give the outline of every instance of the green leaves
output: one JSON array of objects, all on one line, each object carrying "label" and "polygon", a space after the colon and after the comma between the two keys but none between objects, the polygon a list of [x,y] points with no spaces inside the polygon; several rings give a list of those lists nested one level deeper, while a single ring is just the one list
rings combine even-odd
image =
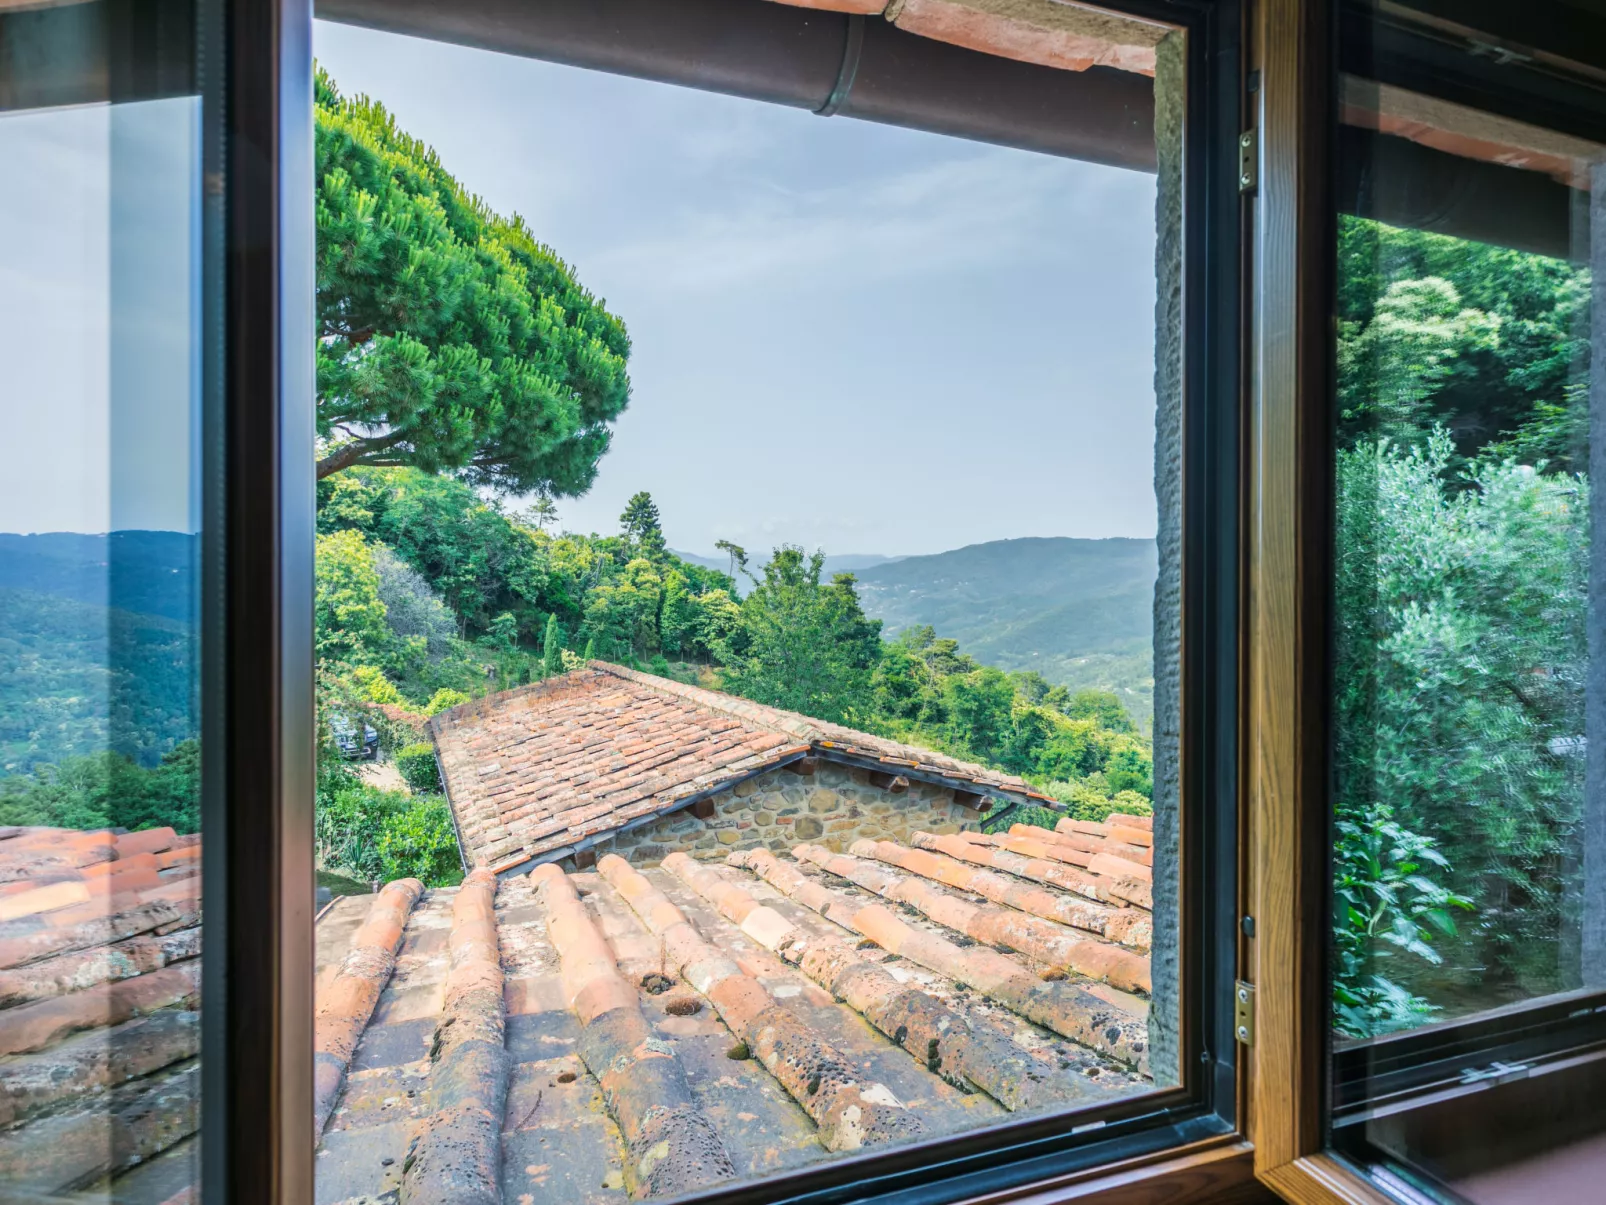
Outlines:
[{"label": "green leaves", "polygon": [[723,679],[726,690],[757,701],[833,722],[843,722],[868,704],[871,672],[880,655],[880,623],[864,617],[852,574],[838,574],[829,584],[820,581],[825,554],[817,551],[808,557],[796,546],[777,547],[760,580],[741,605],[739,630],[715,649],[727,667]]},{"label": "green leaves", "polygon": [[1449,871],[1449,864],[1432,840],[1402,827],[1387,804],[1375,804],[1361,812],[1343,814],[1335,826],[1335,1023],[1341,1032],[1360,1038],[1420,1024],[1436,1007],[1403,987],[1386,973],[1400,953],[1434,966],[1442,960],[1432,943],[1435,935],[1453,937],[1457,932],[1451,910],[1470,910],[1473,903],[1443,885],[1425,870]]},{"label": "green leaves", "polygon": [[380,582],[372,550],[361,534],[350,530],[317,536],[315,586],[316,647],[319,659],[354,664],[383,664],[392,650],[393,638],[386,621],[386,608],[380,597]]},{"label": "green leaves", "polygon": [[434,794],[410,797],[398,791],[384,791],[368,785],[343,765],[320,766],[315,827],[316,850],[319,867],[344,872],[364,882],[387,881],[402,877],[416,877],[430,887],[453,886],[461,881],[462,869],[450,815],[443,798]]},{"label": "green leaves", "polygon": [[1468,892],[1478,903],[1479,925],[1456,944],[1459,974],[1495,974],[1537,992],[1562,984],[1555,943],[1566,889],[1558,862],[1576,836],[1583,759],[1556,753],[1583,731],[1582,671],[1586,652],[1587,485],[1579,478],[1542,473],[1511,462],[1476,462],[1456,479],[1449,436],[1436,430],[1412,447],[1367,442],[1340,454],[1338,477],[1337,649],[1339,805],[1349,815],[1385,802],[1417,832],[1430,833],[1469,884]]},{"label": "green leaves", "polygon": [[577,283],[566,265],[532,238],[520,219],[498,217],[445,171],[434,152],[399,130],[384,107],[365,98],[345,99],[320,70],[316,119],[318,345],[320,479],[355,465],[411,465],[429,472],[451,472],[476,485],[513,493],[577,494],[590,487],[613,422],[629,403],[628,340],[623,324]]},{"label": "green leaves", "polygon": [[433,745],[426,741],[412,743],[394,751],[393,760],[397,770],[412,791],[423,794],[435,793],[442,790]]}]

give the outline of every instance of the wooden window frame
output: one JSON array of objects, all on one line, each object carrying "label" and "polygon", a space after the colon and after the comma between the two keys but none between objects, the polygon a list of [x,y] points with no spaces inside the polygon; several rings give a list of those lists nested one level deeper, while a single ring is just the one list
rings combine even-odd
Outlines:
[{"label": "wooden window frame", "polygon": [[1326,1148],[1324,1111],[1328,1025],[1325,635],[1331,473],[1327,418],[1330,383],[1332,223],[1330,136],[1334,111],[1333,12],[1329,0],[1259,0],[1254,25],[1259,170],[1252,239],[1248,469],[1246,476],[1245,802],[1248,861],[1243,888],[1255,935],[1244,943],[1245,976],[1256,985],[1256,1029],[1249,1072],[1247,1122],[1256,1177],[1285,1199],[1305,1205],[1387,1205],[1391,1201]]},{"label": "wooden window frame", "polygon": [[[1251,57],[1258,75],[1257,108],[1259,167],[1249,266],[1253,315],[1245,336],[1250,358],[1245,585],[1245,901],[1255,929],[1242,954],[1246,977],[1256,984],[1256,1034],[1247,1076],[1246,1134],[1252,1142],[1255,1176],[1284,1199],[1306,1205],[1395,1205],[1354,1164],[1327,1144],[1330,1057],[1329,932],[1331,921],[1327,763],[1330,720],[1326,670],[1333,472],[1330,414],[1334,354],[1331,318],[1336,237],[1332,140],[1336,124],[1338,0],[1258,0]],[[1474,4],[1466,19],[1495,16],[1503,26],[1520,21],[1508,7]],[[1540,24],[1555,15],[1541,9]]]}]

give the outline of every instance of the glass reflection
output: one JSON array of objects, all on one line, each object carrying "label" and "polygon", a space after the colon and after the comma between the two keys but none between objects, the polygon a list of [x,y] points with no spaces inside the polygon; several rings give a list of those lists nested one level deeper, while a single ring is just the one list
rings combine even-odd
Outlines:
[{"label": "glass reflection", "polygon": [[0,439],[0,1183],[5,1200],[159,1202],[188,1198],[198,1174],[200,948],[198,672],[200,101],[183,97],[0,113],[0,352],[4,437]]}]

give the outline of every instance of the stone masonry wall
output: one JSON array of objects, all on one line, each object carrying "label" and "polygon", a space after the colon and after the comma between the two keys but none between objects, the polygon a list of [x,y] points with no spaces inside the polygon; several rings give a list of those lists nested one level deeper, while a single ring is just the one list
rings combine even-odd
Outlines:
[{"label": "stone masonry wall", "polygon": [[946,834],[977,825],[984,813],[953,802],[951,790],[915,780],[898,793],[872,784],[869,772],[820,760],[811,773],[799,774],[786,767],[751,778],[713,797],[714,816],[704,821],[685,808],[616,838],[597,852],[616,852],[638,866],[652,866],[673,851],[683,851],[700,858],[721,858],[730,848],[763,845],[780,854],[806,840],[842,852],[861,837],[906,841],[915,830]]}]

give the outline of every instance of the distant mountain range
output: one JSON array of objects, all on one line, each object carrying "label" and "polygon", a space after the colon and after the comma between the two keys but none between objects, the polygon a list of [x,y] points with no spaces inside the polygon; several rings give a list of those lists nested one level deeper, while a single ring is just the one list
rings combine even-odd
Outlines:
[{"label": "distant mountain range", "polygon": [[[876,554],[826,555],[822,572],[822,580],[828,580],[837,573],[846,572],[860,573],[867,569],[904,559]],[[723,572],[729,573],[731,568],[730,558],[726,556],[699,554],[670,549],[673,555],[685,561]],[[765,561],[750,561],[749,569],[756,575],[760,575]],[[738,576],[738,587],[746,585],[745,581]]]},{"label": "distant mountain range", "polygon": [[1055,538],[999,540],[933,555],[908,557],[872,567],[857,574],[866,613],[883,620],[888,637],[915,625],[930,624],[939,636],[957,639],[962,649],[982,662],[1011,670],[1033,668],[1053,683],[1116,691],[1139,724],[1146,726],[1152,715],[1153,663],[1153,593],[1158,570],[1154,540]]},{"label": "distant mountain range", "polygon": [[[1095,688],[1116,691],[1138,723],[1146,725],[1152,715],[1152,607],[1158,560],[1154,540],[1056,537],[992,541],[937,554],[902,557],[859,554],[827,557],[825,573],[855,572],[866,614],[883,620],[889,638],[910,627],[929,623],[939,636],[958,640],[963,650],[984,663],[1011,670],[1034,669],[1050,681],[1076,689]],[[729,559],[676,552],[679,557],[726,571]]]},{"label": "distant mountain range", "polygon": [[0,533],[0,589],[16,589],[190,623],[194,613],[199,537],[188,533],[132,530],[104,534],[50,533],[26,535]]},{"label": "distant mountain range", "polygon": [[0,774],[26,772],[36,764],[112,748],[148,765],[195,732],[195,590],[198,538],[185,532],[127,531],[100,535],[57,533],[34,535],[0,534]]}]

